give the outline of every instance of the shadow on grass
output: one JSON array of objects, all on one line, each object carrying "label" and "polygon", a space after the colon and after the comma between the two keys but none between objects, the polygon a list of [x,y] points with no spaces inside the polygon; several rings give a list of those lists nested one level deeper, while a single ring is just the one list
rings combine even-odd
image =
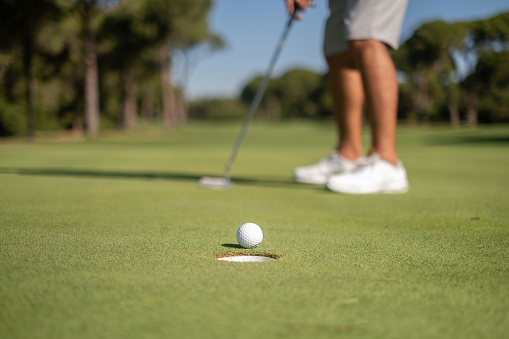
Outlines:
[{"label": "shadow on grass", "polygon": [[485,132],[479,133],[472,132],[464,134],[450,135],[437,135],[429,136],[425,139],[425,143],[430,146],[451,145],[474,145],[472,144],[487,145],[497,144],[504,145],[509,143],[509,128],[506,132],[500,133],[500,131],[490,134]]},{"label": "shadow on grass", "polygon": [[[146,172],[133,172],[111,171],[99,170],[77,169],[55,168],[12,168],[0,167],[0,173],[11,174],[39,176],[62,176],[81,177],[104,178],[141,179],[156,179],[195,182],[198,184],[200,178],[204,176],[209,176],[213,177],[218,175],[185,173],[168,173]],[[257,186],[266,187],[275,187],[299,189],[318,189],[323,190],[323,188],[313,185],[296,183],[290,179],[286,180],[282,179],[247,177],[237,177],[233,176],[231,179],[235,185]]]},{"label": "shadow on grass", "polygon": [[243,249],[243,247],[238,244],[226,243],[222,244],[223,247],[232,248],[239,249]]}]

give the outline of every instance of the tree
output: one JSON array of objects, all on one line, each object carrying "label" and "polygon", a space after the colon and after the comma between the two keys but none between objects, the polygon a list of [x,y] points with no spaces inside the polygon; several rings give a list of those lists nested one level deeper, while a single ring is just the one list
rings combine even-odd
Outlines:
[{"label": "tree", "polygon": [[114,9],[107,14],[100,28],[100,34],[104,43],[110,47],[102,59],[109,68],[119,72],[122,84],[122,105],[120,121],[123,128],[129,129],[135,126],[137,115],[137,70],[140,60],[153,45],[157,33],[143,17],[144,1],[121,1]]},{"label": "tree", "polygon": [[180,122],[185,121],[184,114],[176,109],[184,105],[183,93],[174,87],[172,80],[172,56],[174,48],[187,49],[192,48],[215,37],[208,31],[207,15],[211,5],[211,1],[198,0],[180,0],[176,1],[156,0],[149,1],[137,0],[123,0],[107,15],[101,29],[101,34],[107,41],[106,45],[110,46],[104,58],[110,67],[121,73],[123,85],[123,92],[122,121],[125,128],[133,128],[137,115],[137,82],[142,81],[145,85],[143,89],[143,111],[145,115],[150,115],[150,102],[154,103],[154,87],[153,79],[155,72],[154,63],[159,63],[158,69],[161,81],[163,106],[163,124],[169,130]]},{"label": "tree", "polygon": [[175,110],[175,91],[172,79],[172,57],[174,48],[179,48],[183,50],[187,50],[195,47],[200,44],[207,43],[213,46],[220,47],[222,42],[220,38],[209,31],[208,20],[208,14],[212,5],[212,0],[177,0],[173,1],[157,0],[146,2],[146,19],[150,22],[154,23],[158,28],[158,40],[160,43],[160,56],[163,104],[163,124],[166,129],[173,129],[178,123],[178,115]]},{"label": "tree", "polygon": [[95,37],[92,28],[92,21],[97,4],[97,0],[81,0],[77,3],[81,8],[82,14],[83,36],[83,50],[85,61],[85,105],[86,129],[88,137],[96,137],[99,131],[99,113],[100,115],[99,100],[98,70]]},{"label": "tree", "polygon": [[239,101],[231,98],[215,98],[211,99],[202,99],[191,103],[189,111],[190,117],[196,119],[213,121],[211,120],[226,120],[239,119],[245,116],[248,108]]},{"label": "tree", "polygon": [[486,54],[480,57],[477,64],[475,72],[472,76],[475,80],[475,82],[478,87],[478,103],[480,119],[486,122],[492,122],[509,121],[509,51],[503,51]]},{"label": "tree", "polygon": [[322,79],[321,75],[306,69],[297,68],[287,72],[280,77],[277,82],[277,91],[279,95],[283,112],[283,117],[288,117],[292,116],[297,117],[310,117],[317,116],[319,113],[318,101],[315,94],[319,87]]},{"label": "tree", "polygon": [[[38,88],[39,98],[38,96],[39,117],[57,124],[56,128],[72,129],[78,133],[83,133],[84,103],[83,99],[85,66],[83,60],[83,50],[81,40],[81,27],[80,20],[75,20],[79,14],[76,8],[70,2],[64,2],[62,7],[63,11],[62,20],[45,25],[38,34],[38,44],[41,48],[37,58]],[[39,121],[38,128],[44,127]]]},{"label": "tree", "polygon": [[3,50],[20,51],[23,62],[24,76],[26,83],[25,87],[26,99],[27,133],[28,138],[31,139],[35,136],[35,125],[36,119],[34,105],[36,93],[36,81],[34,71],[34,57],[38,52],[37,38],[40,30],[46,23],[57,19],[61,12],[58,0],[2,0],[0,3],[0,48]]},{"label": "tree", "polygon": [[490,19],[472,22],[471,25],[474,46],[478,50],[479,54],[483,54],[485,52],[509,50],[509,12],[502,13]]},{"label": "tree", "polygon": [[429,118],[437,115],[441,105],[446,104],[449,111],[451,123],[455,126],[460,124],[458,104],[459,99],[455,76],[456,65],[452,56],[453,51],[461,49],[467,32],[467,26],[462,23],[448,24],[442,21],[433,21],[422,25],[414,33],[401,47],[394,55],[394,60],[397,68],[407,74],[407,79],[411,83],[413,103],[417,116]]},{"label": "tree", "polygon": [[[324,86],[325,80],[323,76],[312,71],[299,68],[288,71],[279,78],[271,78],[269,81],[263,97],[260,103],[259,116],[265,119],[274,119],[296,117],[306,118],[307,117],[314,117],[322,115],[324,108],[321,104],[326,104],[327,100],[324,94],[326,85]],[[241,93],[240,99],[246,104],[249,104],[253,99],[261,80],[262,76],[257,76],[245,85]]]},{"label": "tree", "polygon": [[[492,18],[485,20],[477,21],[470,23],[471,37],[469,41],[469,50],[476,54],[476,59],[481,60],[483,56],[496,52],[506,51],[509,50],[509,12],[507,13],[502,13]],[[479,97],[483,81],[479,79],[479,70],[476,65],[476,71],[470,75],[463,81],[462,85],[466,92],[465,102],[467,110],[467,121],[469,125],[473,126],[477,125]],[[487,58],[483,62],[489,62]]]},{"label": "tree", "polygon": [[[476,126],[478,117],[478,108],[482,87],[475,71],[477,62],[484,55],[509,49],[509,13],[503,13],[489,19],[477,21],[449,24],[439,21],[427,23],[418,28],[394,55],[394,59],[398,69],[406,73],[406,78],[411,87],[412,105],[419,118],[428,118],[437,117],[443,106],[448,109],[451,122],[455,126],[459,125],[460,119],[459,107],[462,101],[465,107],[467,124]],[[469,74],[463,79],[456,73],[458,61],[470,65]]]},{"label": "tree", "polygon": [[[258,108],[257,117],[264,120],[279,120],[282,116],[282,105],[280,96],[278,92],[277,78],[270,78],[267,84]],[[253,101],[259,86],[263,78],[263,75],[257,75],[245,85],[240,94],[240,101],[245,105],[249,107]]]}]

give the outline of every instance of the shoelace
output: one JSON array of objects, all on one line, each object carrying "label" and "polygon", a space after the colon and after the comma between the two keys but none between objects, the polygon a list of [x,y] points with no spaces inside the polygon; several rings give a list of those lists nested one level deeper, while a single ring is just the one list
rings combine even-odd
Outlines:
[{"label": "shoelace", "polygon": [[363,157],[357,161],[355,167],[352,172],[358,172],[366,168],[374,165],[376,160],[371,157]]},{"label": "shoelace", "polygon": [[320,161],[320,165],[324,165],[331,164],[338,162],[340,160],[338,156],[334,153],[330,153],[332,154],[325,158],[322,158]]}]

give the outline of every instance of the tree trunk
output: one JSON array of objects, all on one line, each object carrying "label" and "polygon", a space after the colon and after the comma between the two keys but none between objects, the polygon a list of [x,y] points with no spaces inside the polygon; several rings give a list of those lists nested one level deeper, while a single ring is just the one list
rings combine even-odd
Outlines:
[{"label": "tree trunk", "polygon": [[126,129],[130,129],[134,127],[136,123],[137,109],[137,100],[136,89],[137,89],[135,77],[132,67],[128,67],[123,73],[124,87],[123,114],[122,120],[123,122],[123,127]]},{"label": "tree trunk", "polygon": [[24,39],[24,50],[23,57],[24,69],[26,81],[26,100],[27,108],[26,106],[27,120],[27,136],[29,140],[33,140],[35,133],[35,112],[34,108],[35,94],[35,81],[34,76],[32,59],[33,55],[33,41],[32,36],[26,35]]},{"label": "tree trunk", "polygon": [[84,39],[85,69],[85,113],[86,129],[88,137],[96,137],[99,131],[99,96],[98,71],[95,40],[91,30],[91,9],[92,5],[90,0],[83,0],[83,19]]},{"label": "tree trunk", "polygon": [[175,96],[175,102],[176,120],[176,124],[179,125],[184,125],[186,124],[188,119],[187,114],[187,102],[186,102],[184,94],[182,90],[176,90],[175,92],[174,90]]},{"label": "tree trunk", "polygon": [[428,86],[428,81],[426,75],[423,73],[417,73],[417,87],[412,96],[414,108],[417,113],[419,119],[420,118],[425,117],[430,104]]},{"label": "tree trunk", "polygon": [[141,112],[142,119],[146,122],[152,122],[154,119],[154,108],[155,102],[154,83],[150,80],[144,84],[143,89]]},{"label": "tree trunk", "polygon": [[468,94],[466,100],[467,115],[466,119],[467,121],[467,125],[471,127],[476,127],[478,122],[477,102],[478,96],[477,90],[475,85],[473,85]]},{"label": "tree trunk", "polygon": [[456,128],[460,126],[460,117],[459,112],[458,105],[456,101],[450,99],[447,104],[450,115],[450,118],[452,126]]},{"label": "tree trunk", "polygon": [[162,85],[163,107],[163,112],[162,116],[163,120],[163,125],[165,129],[170,130],[175,127],[175,123],[174,110],[175,106],[174,91],[172,82],[171,77],[171,42],[166,42],[161,48],[160,52],[161,74]]},{"label": "tree trunk", "polygon": [[469,105],[467,109],[467,122],[468,126],[472,127],[476,127],[477,125],[477,116],[478,116],[476,107],[473,105]]}]

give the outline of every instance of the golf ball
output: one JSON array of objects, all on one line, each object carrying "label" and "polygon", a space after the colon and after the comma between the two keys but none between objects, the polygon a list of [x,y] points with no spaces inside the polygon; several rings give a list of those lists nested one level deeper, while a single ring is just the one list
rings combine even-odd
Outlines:
[{"label": "golf ball", "polygon": [[246,223],[239,227],[237,234],[237,240],[240,245],[245,248],[253,248],[258,246],[262,241],[263,237],[263,233],[260,227],[253,223]]}]

